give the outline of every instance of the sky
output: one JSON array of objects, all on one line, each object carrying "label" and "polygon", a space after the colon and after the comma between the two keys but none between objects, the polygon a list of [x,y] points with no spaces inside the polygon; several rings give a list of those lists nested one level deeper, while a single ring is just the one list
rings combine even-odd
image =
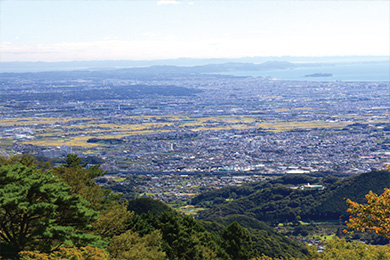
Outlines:
[{"label": "sky", "polygon": [[147,60],[185,58],[231,58],[265,56],[336,56],[367,55],[390,56],[390,1],[367,1],[300,0],[296,1],[278,0],[269,1],[261,0],[125,0],[48,0],[44,1],[0,0],[0,61],[47,61],[122,60]]}]

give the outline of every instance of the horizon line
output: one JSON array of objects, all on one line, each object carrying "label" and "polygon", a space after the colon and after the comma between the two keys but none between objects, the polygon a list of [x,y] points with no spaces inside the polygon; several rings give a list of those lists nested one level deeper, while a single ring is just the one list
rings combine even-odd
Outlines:
[{"label": "horizon line", "polygon": [[284,58],[306,58],[310,59],[321,58],[389,58],[390,60],[390,55],[336,55],[314,56],[303,56],[281,55],[280,56],[274,55],[269,56],[251,56],[233,57],[235,58],[229,57],[212,57],[206,58],[184,57],[173,58],[159,59],[107,59],[85,60],[73,60],[69,61],[65,60],[61,61],[42,61],[44,60],[36,61],[28,61],[30,60],[22,61],[18,60],[12,61],[0,61],[0,64],[9,63],[61,63],[84,62],[143,62],[166,61],[189,60],[230,60],[245,59],[268,58],[275,58],[279,59]]}]

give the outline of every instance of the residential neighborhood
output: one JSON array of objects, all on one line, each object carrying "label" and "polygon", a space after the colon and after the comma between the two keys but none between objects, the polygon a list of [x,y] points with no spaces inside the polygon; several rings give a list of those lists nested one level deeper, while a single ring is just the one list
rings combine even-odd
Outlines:
[{"label": "residential neighborhood", "polygon": [[131,75],[97,77],[87,76],[80,72],[63,76],[59,71],[46,74],[5,74],[0,83],[0,116],[0,148],[3,153],[30,153],[49,158],[63,157],[68,153],[99,158],[103,163],[102,168],[110,173],[234,173],[257,174],[291,174],[295,173],[348,175],[384,168],[390,161],[389,82],[339,82],[285,81],[259,77],[238,77],[214,74],[155,75],[135,78]]}]

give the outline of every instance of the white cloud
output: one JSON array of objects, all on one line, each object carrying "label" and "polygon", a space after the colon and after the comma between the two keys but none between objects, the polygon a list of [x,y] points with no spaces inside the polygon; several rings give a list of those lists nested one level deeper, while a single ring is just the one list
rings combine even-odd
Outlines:
[{"label": "white cloud", "polygon": [[180,2],[175,0],[159,0],[158,2],[157,0],[157,5],[176,5],[180,4]]}]

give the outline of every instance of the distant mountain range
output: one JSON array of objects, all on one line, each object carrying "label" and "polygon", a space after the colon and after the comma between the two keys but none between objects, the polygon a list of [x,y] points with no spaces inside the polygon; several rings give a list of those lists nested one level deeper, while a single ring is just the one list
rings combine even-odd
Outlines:
[{"label": "distant mountain range", "polygon": [[[280,69],[289,69],[299,67],[296,64],[282,61],[269,61],[260,64],[248,63],[231,63],[213,64],[192,66],[157,65],[146,67],[118,68],[108,69],[97,69],[69,70],[57,70],[36,72],[3,72],[3,76],[16,76],[21,73],[21,76],[34,75],[33,77],[43,77],[52,79],[60,77],[64,79],[76,78],[81,76],[91,78],[110,78],[108,77],[122,78],[126,77],[159,75],[163,74],[165,75],[204,74],[245,71],[262,71]],[[308,66],[306,63],[304,66]]]},{"label": "distant mountain range", "polygon": [[265,69],[274,69],[280,66],[283,70],[288,64],[288,68],[293,64],[297,66],[318,65],[321,63],[337,63],[377,61],[389,61],[389,56],[349,56],[341,57],[337,56],[327,57],[292,57],[288,56],[276,57],[253,57],[217,59],[203,59],[183,58],[167,60],[136,61],[126,60],[96,61],[82,61],[60,62],[0,62],[0,72],[29,72],[75,70],[94,70],[143,67],[160,66],[169,66],[192,67],[199,70],[206,69],[211,69],[215,72],[219,72],[223,69],[229,71],[233,69],[235,71]]}]

